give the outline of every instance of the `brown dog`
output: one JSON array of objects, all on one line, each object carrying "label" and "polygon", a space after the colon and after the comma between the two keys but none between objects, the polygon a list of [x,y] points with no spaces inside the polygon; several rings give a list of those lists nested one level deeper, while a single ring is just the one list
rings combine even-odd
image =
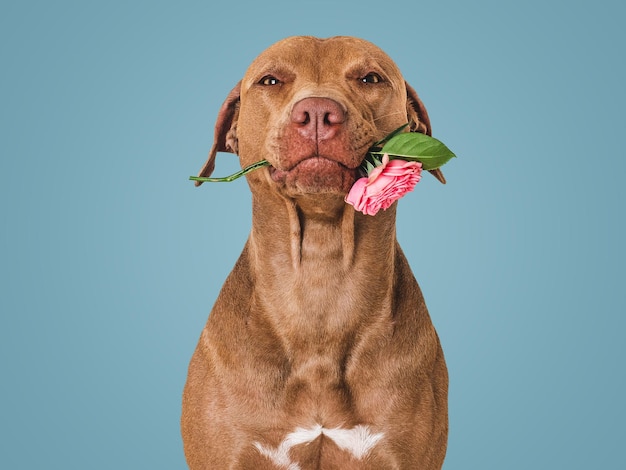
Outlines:
[{"label": "brown dog", "polygon": [[293,37],[279,42],[260,54],[225,101],[217,120],[214,144],[201,176],[211,174],[218,150],[238,153],[243,167],[265,158],[272,166],[247,174],[253,205],[251,234],[239,259],[221,290],[192,358],[183,397],[182,431],[187,462],[191,469],[421,469],[441,469],[446,450],[448,377],[442,350],[417,283],[395,237],[396,204],[374,216],[362,215],[343,200],[357,177],[357,169],[371,144],[410,120],[414,130],[431,134],[426,109],[390,58],[373,44],[355,38],[337,37],[323,40],[311,37]]}]

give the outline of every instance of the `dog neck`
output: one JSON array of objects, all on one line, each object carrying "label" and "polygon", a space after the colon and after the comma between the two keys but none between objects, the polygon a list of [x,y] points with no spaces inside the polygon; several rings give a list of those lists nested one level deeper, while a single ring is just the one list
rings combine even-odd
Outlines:
[{"label": "dog neck", "polygon": [[248,248],[255,283],[264,295],[255,302],[270,316],[278,331],[289,331],[294,343],[311,343],[302,339],[315,335],[333,341],[346,341],[341,335],[348,334],[369,323],[367,316],[372,312],[390,312],[395,258],[398,250],[395,232],[395,205],[374,217],[356,213],[352,206],[331,198],[324,200],[319,198],[313,203],[303,199],[295,200],[265,193],[261,196],[253,196],[253,223]]},{"label": "dog neck", "polygon": [[[393,265],[393,256],[396,243],[395,224],[395,205],[386,211],[382,211],[374,217],[360,214],[342,200],[338,203],[336,196],[296,199],[276,196],[270,200],[265,193],[263,198],[253,197],[253,221],[250,241],[253,252],[271,263],[263,263],[257,268],[283,271],[288,270],[293,275],[301,275],[314,274],[310,268],[321,267],[346,274],[362,263],[370,264],[367,268],[371,274],[388,274]],[[367,256],[359,256],[367,250]],[[275,264],[280,259],[280,265]]]}]

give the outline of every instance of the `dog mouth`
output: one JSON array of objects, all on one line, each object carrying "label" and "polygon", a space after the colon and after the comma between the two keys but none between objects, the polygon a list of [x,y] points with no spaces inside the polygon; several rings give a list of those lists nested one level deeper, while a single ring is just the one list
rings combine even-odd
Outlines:
[{"label": "dog mouth", "polygon": [[269,171],[272,181],[281,186],[299,193],[347,193],[358,177],[358,168],[351,168],[333,158],[317,155],[302,159],[288,169],[281,169],[270,165]]},{"label": "dog mouth", "polygon": [[319,155],[315,155],[302,159],[290,168],[286,169],[280,169],[272,165],[269,166],[269,170],[273,180],[279,182],[292,172],[297,171],[323,171],[327,169],[333,169],[343,171],[356,171],[356,169],[351,168],[335,159]]}]

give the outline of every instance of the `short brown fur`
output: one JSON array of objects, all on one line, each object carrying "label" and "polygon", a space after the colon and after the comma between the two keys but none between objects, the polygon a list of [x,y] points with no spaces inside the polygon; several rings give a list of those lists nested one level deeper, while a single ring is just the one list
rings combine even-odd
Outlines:
[{"label": "short brown fur", "polygon": [[216,151],[238,152],[243,167],[264,158],[272,165],[247,175],[253,204],[251,233],[240,257],[221,290],[191,360],[183,398],[182,431],[187,462],[191,469],[283,469],[258,451],[254,443],[277,447],[292,430],[316,426],[347,429],[362,425],[385,436],[365,457],[357,459],[325,436],[290,449],[289,458],[302,469],[441,469],[445,455],[448,429],[447,408],[448,379],[443,353],[418,285],[395,237],[396,204],[372,217],[356,212],[343,199],[357,176],[356,170],[370,145],[411,119],[414,130],[430,134],[430,123],[423,104],[390,58],[370,42],[348,37],[326,38],[292,37],[273,45],[257,58],[224,103],[217,120],[214,146],[200,175],[212,173]]}]

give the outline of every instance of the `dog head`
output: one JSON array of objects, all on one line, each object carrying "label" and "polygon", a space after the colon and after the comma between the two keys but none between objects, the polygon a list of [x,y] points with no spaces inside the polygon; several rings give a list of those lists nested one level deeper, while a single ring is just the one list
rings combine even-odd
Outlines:
[{"label": "dog head", "polygon": [[[382,50],[367,41],[350,37],[336,37],[325,39],[310,37],[291,37],[278,42],[264,51],[252,62],[243,78],[228,95],[218,115],[213,146],[199,176],[209,176],[213,170],[216,152],[231,152],[239,155],[243,167],[263,159],[269,160],[271,167],[248,174],[249,185],[267,185],[287,197],[293,198],[324,195],[343,199],[358,176],[358,168],[371,145],[402,125],[411,121],[411,131],[431,135],[430,123],[426,109],[413,88],[407,84],[397,66]],[[435,169],[434,174],[440,181],[445,182],[440,171]]]}]

